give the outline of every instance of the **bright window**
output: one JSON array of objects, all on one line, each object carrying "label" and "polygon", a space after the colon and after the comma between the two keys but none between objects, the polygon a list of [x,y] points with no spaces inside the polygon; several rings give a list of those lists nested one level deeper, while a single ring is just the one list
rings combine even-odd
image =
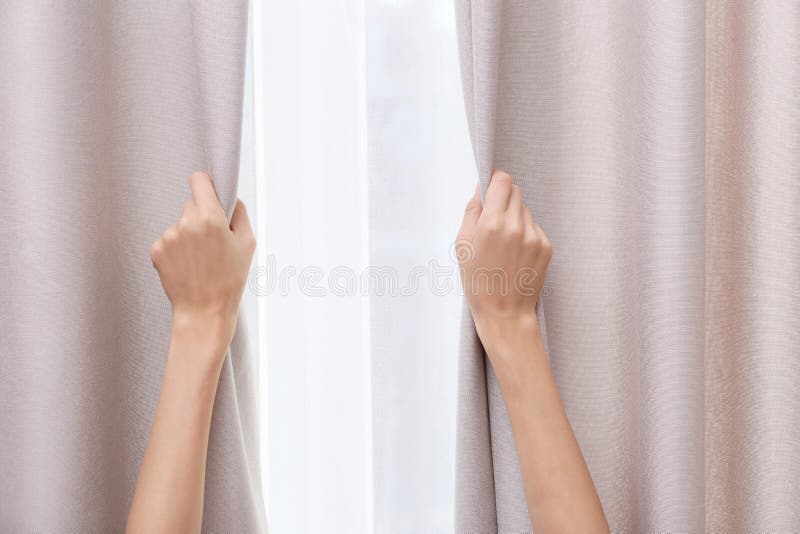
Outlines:
[{"label": "bright window", "polygon": [[240,190],[257,223],[259,251],[245,300],[252,343],[259,367],[263,476],[271,533],[405,533],[452,532],[453,516],[456,374],[461,297],[450,247],[476,179],[463,105],[452,2],[423,0],[265,1],[252,3],[245,102]]}]

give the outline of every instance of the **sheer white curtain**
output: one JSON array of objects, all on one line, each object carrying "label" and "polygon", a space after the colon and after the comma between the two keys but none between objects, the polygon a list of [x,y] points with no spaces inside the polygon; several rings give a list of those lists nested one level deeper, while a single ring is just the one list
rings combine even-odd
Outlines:
[{"label": "sheer white curtain", "polygon": [[455,387],[460,299],[450,245],[476,178],[463,108],[452,2],[421,0],[367,0],[286,2],[269,0],[253,2],[248,61],[240,191],[257,223],[259,250],[245,301],[252,342],[259,350],[263,471],[271,533],[451,532],[453,525]]}]

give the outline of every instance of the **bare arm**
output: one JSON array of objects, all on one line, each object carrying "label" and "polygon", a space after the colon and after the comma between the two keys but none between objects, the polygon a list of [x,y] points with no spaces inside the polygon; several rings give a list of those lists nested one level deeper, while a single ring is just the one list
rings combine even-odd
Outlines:
[{"label": "bare arm", "polygon": [[[482,206],[478,192],[467,207],[458,242],[459,254],[465,291],[479,336],[486,350],[502,390],[515,439],[532,526],[536,532],[561,532],[608,533],[608,526],[592,480],[560,399],[543,345],[535,312],[535,304],[541,292],[552,251],[549,240],[522,203],[521,192],[506,173],[495,172]],[[505,284],[494,274],[503,272]]]},{"label": "bare arm", "polygon": [[151,257],[173,309],[172,332],[160,397],[148,444],[140,471],[127,525],[128,533],[200,532],[202,525],[206,458],[213,406],[222,365],[235,329],[237,311],[255,245],[255,241],[243,204],[237,203],[230,225],[220,205],[209,176],[196,172],[190,179],[192,196],[187,202],[180,220],[152,246]]}]

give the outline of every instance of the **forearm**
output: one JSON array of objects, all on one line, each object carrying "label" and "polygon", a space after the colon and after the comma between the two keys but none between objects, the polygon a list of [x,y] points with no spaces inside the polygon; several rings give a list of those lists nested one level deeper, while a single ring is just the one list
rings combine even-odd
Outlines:
[{"label": "forearm", "polygon": [[223,358],[226,348],[212,324],[175,317],[160,397],[149,440],[141,468],[127,526],[127,532],[200,532],[202,521],[206,456],[212,411]]},{"label": "forearm", "polygon": [[536,532],[608,532],[606,521],[590,475],[560,399],[535,318],[531,317],[514,324],[508,323],[501,327],[506,331],[494,331],[485,336],[489,341],[488,348],[504,397],[516,443],[532,524]]}]

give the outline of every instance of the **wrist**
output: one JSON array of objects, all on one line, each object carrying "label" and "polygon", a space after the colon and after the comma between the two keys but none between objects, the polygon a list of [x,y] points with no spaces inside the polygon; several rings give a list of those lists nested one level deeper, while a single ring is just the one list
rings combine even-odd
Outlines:
[{"label": "wrist", "polygon": [[473,314],[475,325],[482,343],[486,349],[504,350],[524,339],[528,340],[539,331],[538,320],[534,310],[529,313],[519,313],[503,315],[493,315]]},{"label": "wrist", "polygon": [[173,394],[177,392],[187,395],[192,399],[213,401],[225,357],[227,353],[227,345],[223,344],[222,337],[214,333],[214,329],[208,327],[209,323],[192,320],[187,316],[173,316],[173,320],[169,351],[166,364],[163,389],[169,382]]},{"label": "wrist", "polygon": [[[538,346],[542,345],[540,329],[535,311],[528,313],[511,315],[504,317],[495,317],[491,318],[479,317],[475,318],[476,329],[497,376],[502,383],[515,379],[523,366],[531,364],[541,364],[548,365],[547,359],[544,354],[543,345],[541,351],[533,350]],[[543,356],[538,358],[539,352]]]},{"label": "wrist", "polygon": [[172,320],[173,328],[201,333],[206,337],[218,338],[229,343],[229,338],[232,338],[236,323],[236,317],[235,313],[228,313],[221,311],[207,309],[186,307],[173,307]]},{"label": "wrist", "polygon": [[211,360],[222,360],[232,339],[236,323],[236,319],[220,313],[205,312],[198,310],[173,309],[172,322],[172,339],[192,347],[192,353],[204,361]]}]

